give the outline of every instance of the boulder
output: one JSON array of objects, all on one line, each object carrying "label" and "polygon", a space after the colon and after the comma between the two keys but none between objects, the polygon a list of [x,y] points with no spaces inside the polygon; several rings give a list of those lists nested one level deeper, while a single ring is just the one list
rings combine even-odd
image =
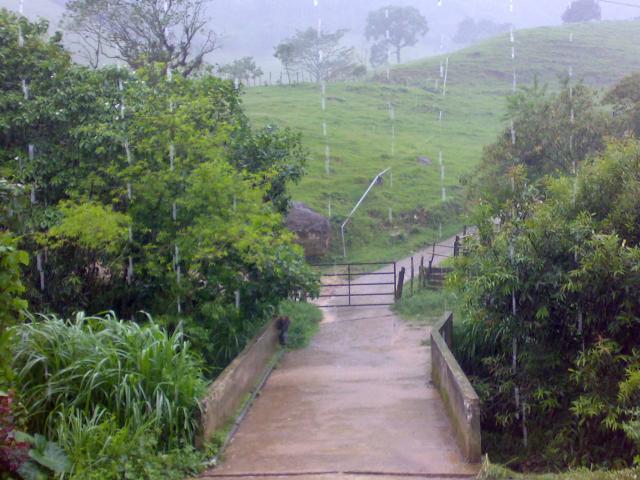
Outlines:
[{"label": "boulder", "polygon": [[322,215],[314,211],[304,203],[294,202],[286,219],[286,225],[288,229],[296,234],[298,243],[304,247],[306,258],[316,258],[321,257],[328,253],[331,237],[331,225],[328,219]]},{"label": "boulder", "polygon": [[417,158],[417,160],[419,164],[427,166],[432,165],[432,160],[429,158],[425,156],[421,156]]}]

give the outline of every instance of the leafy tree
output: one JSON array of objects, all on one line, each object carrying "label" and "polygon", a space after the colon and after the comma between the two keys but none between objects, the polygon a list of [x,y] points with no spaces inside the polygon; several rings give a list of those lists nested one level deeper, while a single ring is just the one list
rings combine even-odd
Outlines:
[{"label": "leafy tree", "polygon": [[319,83],[324,80],[341,77],[345,71],[353,67],[353,48],[342,47],[341,42],[347,30],[338,30],[334,32],[320,32],[312,27],[302,31],[297,31],[294,36],[285,40],[276,47],[276,52],[280,52],[279,58],[284,64],[297,66],[311,75],[314,80]]},{"label": "leafy tree", "polygon": [[570,4],[562,15],[562,19],[564,23],[574,23],[587,22],[593,20],[601,20],[602,14],[599,3],[595,0],[575,0]]},{"label": "leafy tree", "polygon": [[392,47],[395,51],[397,62],[401,63],[401,52],[403,48],[414,46],[418,42],[420,37],[424,36],[428,31],[428,23],[426,19],[417,8],[409,6],[405,7],[395,6],[388,6],[369,13],[365,33],[367,40],[373,40],[378,42],[376,49],[381,50],[383,45]]},{"label": "leafy tree", "polygon": [[[517,138],[514,146],[509,129],[486,151],[477,190],[473,193],[476,206],[474,222],[479,227],[478,236],[466,243],[467,255],[457,260],[451,282],[462,298],[466,318],[457,337],[457,353],[483,401],[483,432],[491,454],[500,459],[513,458],[529,468],[557,468],[582,465],[630,465],[638,454],[638,411],[640,358],[637,341],[640,322],[640,299],[632,293],[640,289],[639,263],[640,181],[637,175],[640,144],[634,140],[604,142],[609,129],[593,94],[580,85],[553,95],[537,85],[511,98],[509,116],[515,119]],[[518,438],[529,441],[526,449]],[[628,91],[622,83],[618,92]],[[571,122],[571,108],[576,116]]]},{"label": "leafy tree", "polygon": [[244,57],[233,62],[233,63],[220,67],[219,72],[225,77],[232,80],[245,80],[248,84],[252,79],[255,85],[256,79],[262,77],[263,73],[262,69],[256,65],[255,60],[251,57]]},{"label": "leafy tree", "polygon": [[623,136],[635,135],[636,137],[640,135],[640,74],[636,73],[625,78],[610,90],[606,95],[604,100],[608,104],[612,105],[615,118],[614,125],[618,135]]},{"label": "leafy tree", "polygon": [[[36,24],[24,23],[25,47],[14,54],[18,42],[15,16],[2,15],[0,56],[7,56],[11,70],[0,68],[0,79],[8,94],[0,114],[0,170],[10,183],[27,185],[27,194],[18,197],[15,214],[8,218],[7,227],[20,234],[21,246],[37,260],[24,272],[28,298],[34,309],[67,313],[80,309],[95,312],[113,309],[125,317],[145,309],[173,328],[182,322],[186,332],[206,357],[212,372],[235,355],[282,299],[303,292],[315,292],[315,279],[289,232],[284,228],[281,215],[288,207],[287,186],[301,177],[306,156],[298,135],[274,127],[253,132],[240,108],[239,93],[232,83],[204,74],[193,79],[178,75],[168,80],[162,67],[141,69],[136,74],[114,68],[92,69],[73,65],[55,39],[50,42]],[[20,87],[23,74],[28,79],[29,97],[27,102]],[[236,308],[236,291],[240,296],[240,309]]]},{"label": "leafy tree", "polygon": [[531,183],[545,176],[571,173],[589,154],[602,150],[608,129],[606,118],[599,107],[595,93],[582,84],[572,86],[565,80],[559,93],[550,93],[547,88],[536,83],[531,87],[524,88],[508,99],[508,119],[513,120],[513,128],[506,128],[495,143],[485,148],[479,174],[471,183],[471,195],[476,200],[480,198],[490,202],[499,209],[502,202],[511,195],[513,181],[520,177]]},{"label": "leafy tree", "polygon": [[66,4],[65,26],[70,31],[74,32],[82,44],[85,55],[92,66],[97,67],[102,56],[123,60],[133,69],[158,63],[163,63],[188,75],[200,68],[206,56],[217,48],[217,38],[214,32],[206,29],[207,21],[205,9],[207,0],[115,0],[74,0]]},{"label": "leafy tree", "polygon": [[295,46],[291,43],[286,43],[286,42],[278,45],[275,49],[274,57],[278,59],[282,64],[288,79],[288,83],[291,84],[291,77],[292,69],[295,63],[296,58],[295,55]]},{"label": "leafy tree", "polygon": [[482,19],[477,21],[472,18],[468,17],[459,23],[457,32],[453,39],[457,43],[466,44],[470,44],[489,37],[497,35],[504,32],[508,32],[511,27],[511,25],[507,23],[497,23],[487,19]]}]

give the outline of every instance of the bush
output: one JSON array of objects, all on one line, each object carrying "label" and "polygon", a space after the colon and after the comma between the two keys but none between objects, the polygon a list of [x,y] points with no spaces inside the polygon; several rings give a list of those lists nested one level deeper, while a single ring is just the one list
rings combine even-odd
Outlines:
[{"label": "bush", "polygon": [[198,426],[199,400],[206,391],[199,362],[191,352],[179,328],[170,336],[153,323],[146,326],[118,320],[112,313],[102,317],[88,317],[81,314],[68,322],[53,316],[30,316],[30,322],[17,327],[13,366],[17,373],[16,384],[18,394],[28,413],[27,422],[28,430],[42,433],[53,439],[60,437],[69,420],[69,415],[82,416],[86,419],[101,415],[111,418],[118,427],[136,430],[147,427],[158,431],[159,447],[164,450],[192,444]]},{"label": "bush", "polygon": [[280,306],[280,314],[289,317],[291,321],[288,337],[288,347],[292,349],[300,349],[308,346],[311,340],[319,330],[319,324],[323,316],[319,308],[312,304],[304,302],[285,301]]}]

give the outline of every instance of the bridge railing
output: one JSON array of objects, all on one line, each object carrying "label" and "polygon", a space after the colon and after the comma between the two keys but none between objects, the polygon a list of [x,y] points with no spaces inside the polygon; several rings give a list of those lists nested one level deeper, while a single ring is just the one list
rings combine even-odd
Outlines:
[{"label": "bridge railing", "polygon": [[466,460],[470,463],[480,463],[481,456],[480,400],[473,387],[451,351],[453,344],[453,316],[452,312],[447,312],[444,316],[434,327],[431,333],[431,340],[432,380],[440,392],[443,401],[448,415],[453,425],[459,446]]}]

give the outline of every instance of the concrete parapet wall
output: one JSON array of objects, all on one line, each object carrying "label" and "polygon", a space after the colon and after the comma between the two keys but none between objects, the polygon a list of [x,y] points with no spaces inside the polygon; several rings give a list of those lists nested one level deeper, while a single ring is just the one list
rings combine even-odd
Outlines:
[{"label": "concrete parapet wall", "polygon": [[449,416],[454,427],[458,443],[467,461],[471,463],[479,463],[481,458],[480,399],[455,358],[451,350],[453,343],[453,314],[449,312],[434,327],[431,334],[432,380],[439,390]]},{"label": "concrete parapet wall", "polygon": [[277,322],[274,320],[268,324],[216,379],[211,385],[203,402],[202,427],[200,441],[208,441],[214,434],[219,429],[235,416],[243,401],[253,390],[272,365],[271,359],[279,349]]}]

